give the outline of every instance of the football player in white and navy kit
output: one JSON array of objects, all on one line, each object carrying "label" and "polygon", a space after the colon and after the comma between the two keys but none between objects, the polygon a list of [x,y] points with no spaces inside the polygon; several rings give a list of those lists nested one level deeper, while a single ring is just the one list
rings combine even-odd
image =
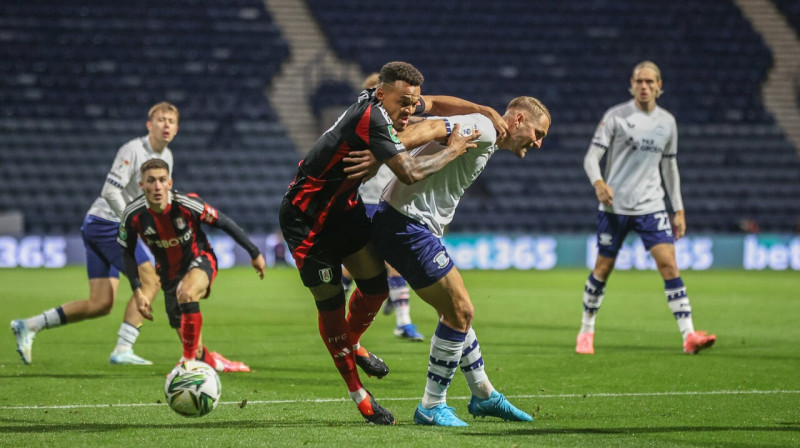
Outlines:
[{"label": "football player in white and navy kit", "polygon": [[[598,254],[595,266],[586,283],[583,298],[582,326],[577,337],[576,352],[583,354],[594,354],[594,330],[596,315],[604,297],[606,282],[614,267],[617,255],[629,231],[636,231],[651,254],[664,281],[667,300],[683,338],[683,348],[686,353],[694,354],[714,344],[716,336],[694,330],[690,303],[676,263],[674,241],[684,236],[686,228],[676,156],[678,136],[676,122],[672,114],[657,105],[656,100],[662,93],[662,82],[660,70],[653,62],[643,61],[634,68],[630,82],[633,99],[613,107],[606,112],[596,131],[584,160],[584,168],[595,190],[599,203],[597,239],[598,243]],[[666,209],[662,179],[674,211],[671,223]],[[605,170],[601,174],[600,161],[606,155]]]},{"label": "football player in white and navy kit", "polygon": [[[508,149],[522,159],[529,148],[540,148],[551,122],[550,113],[539,100],[531,97],[518,97],[510,102],[503,117],[508,125],[508,133],[502,138],[497,137],[491,122],[485,116],[476,114],[444,118],[447,127],[459,125],[462,133],[478,132],[477,146],[432,175],[416,183],[407,185],[392,179],[384,190],[383,198],[373,218],[372,235],[374,244],[380,255],[400,272],[420,298],[435,308],[441,319],[431,339],[430,358],[424,395],[415,412],[414,419],[416,424],[442,426],[467,426],[446,403],[446,392],[456,371],[460,367],[466,378],[472,394],[467,410],[474,416],[494,416],[513,421],[531,421],[532,417],[516,408],[494,389],[486,374],[479,344],[471,325],[474,309],[460,274],[440,240],[446,226],[450,223],[462,195],[483,170],[490,157],[497,149]],[[412,150],[415,156],[433,154],[442,149],[442,145],[433,142]]]},{"label": "football player in white and navy kit", "polygon": [[[11,322],[11,327],[17,340],[17,349],[24,363],[29,365],[32,360],[31,352],[33,339],[38,331],[106,315],[111,311],[119,282],[119,272],[124,272],[122,252],[116,239],[122,213],[128,203],[141,194],[139,186],[141,164],[153,158],[163,159],[172,170],[173,156],[167,145],[172,141],[178,132],[179,110],[171,103],[161,102],[151,107],[146,124],[148,134],[128,142],[119,149],[98,198],[92,204],[85,217],[81,230],[86,252],[90,293],[88,299],[68,302],[27,319],[18,319]],[[139,328],[143,321],[131,296],[118,335],[118,343],[110,357],[110,364],[127,364],[148,365],[153,363],[134,354],[132,347],[139,333]],[[136,248],[136,258],[142,283],[142,291],[153,299],[160,288],[158,277],[142,244]]]}]

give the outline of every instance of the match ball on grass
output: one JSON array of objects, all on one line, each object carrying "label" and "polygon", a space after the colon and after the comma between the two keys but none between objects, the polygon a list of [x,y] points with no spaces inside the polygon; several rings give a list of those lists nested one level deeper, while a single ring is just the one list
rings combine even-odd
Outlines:
[{"label": "match ball on grass", "polygon": [[218,404],[221,393],[221,383],[218,375],[214,368],[201,361],[192,360],[182,362],[171,371],[167,377],[165,385],[165,392],[167,403],[174,412],[186,417],[201,417],[210,413]]}]

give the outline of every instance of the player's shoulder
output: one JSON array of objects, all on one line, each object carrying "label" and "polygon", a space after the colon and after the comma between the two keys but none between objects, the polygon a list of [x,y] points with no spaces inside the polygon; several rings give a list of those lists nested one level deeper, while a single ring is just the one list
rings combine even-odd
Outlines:
[{"label": "player's shoulder", "polygon": [[633,100],[630,100],[625,102],[617,104],[611,107],[606,110],[605,115],[607,117],[626,116],[636,112],[637,109]]},{"label": "player's shoulder", "polygon": [[125,143],[119,148],[119,152],[132,153],[142,152],[146,150],[144,140],[145,137],[137,137],[130,140]]},{"label": "player's shoulder", "polygon": [[200,198],[197,194],[193,193],[183,193],[173,189],[172,193],[173,197],[173,201],[180,205],[198,213],[202,213],[205,207],[205,201]]},{"label": "player's shoulder", "polygon": [[676,120],[673,114],[666,109],[658,105],[657,104],[655,109],[659,115],[659,118],[665,120],[672,122],[674,125],[676,122]]},{"label": "player's shoulder", "polygon": [[121,222],[125,223],[132,217],[137,214],[143,212],[147,207],[145,197],[144,195],[140,195],[140,196],[134,199],[127,205],[123,211]]}]

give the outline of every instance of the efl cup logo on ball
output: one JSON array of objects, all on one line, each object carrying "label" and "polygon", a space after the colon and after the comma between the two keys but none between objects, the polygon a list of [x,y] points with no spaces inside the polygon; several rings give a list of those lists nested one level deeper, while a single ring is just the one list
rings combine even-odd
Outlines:
[{"label": "efl cup logo on ball", "polygon": [[217,373],[214,368],[204,362],[192,360],[183,362],[174,368],[167,377],[165,385],[165,395],[170,408],[180,415],[187,417],[201,417],[211,412],[219,402],[221,391],[221,384]]}]

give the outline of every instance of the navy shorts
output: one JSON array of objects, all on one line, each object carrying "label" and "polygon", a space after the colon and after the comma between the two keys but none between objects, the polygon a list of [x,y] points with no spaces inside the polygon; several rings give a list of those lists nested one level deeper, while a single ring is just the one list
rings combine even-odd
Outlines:
[{"label": "navy shorts", "polygon": [[211,286],[217,274],[217,261],[214,253],[204,252],[190,263],[188,269],[180,274],[177,279],[171,282],[167,283],[162,282],[162,289],[164,290],[165,302],[165,307],[170,326],[173,328],[180,328],[181,322],[181,311],[177,299],[177,286],[188,271],[195,268],[199,269],[206,273],[209,279],[209,285],[203,298],[204,299],[209,297],[211,290]]},{"label": "navy shorts", "polygon": [[649,214],[636,216],[616,214],[598,211],[598,229],[597,233],[598,253],[603,256],[610,258],[616,257],[630,229],[636,231],[642,240],[645,248],[649,250],[655,245],[664,243],[675,244],[668,213],[665,210]]},{"label": "navy shorts", "polygon": [[[102,278],[118,278],[120,272],[124,272],[124,263],[122,259],[122,249],[117,239],[119,231],[119,222],[110,221],[91,215],[86,215],[81,229],[86,255],[86,264],[89,279]],[[139,239],[135,252],[137,266],[150,260],[143,242]]]},{"label": "navy shorts", "polygon": [[364,204],[366,211],[367,216],[371,219],[373,218],[377,210],[378,206],[378,204],[374,204],[364,203]]},{"label": "navy shorts", "polygon": [[281,206],[279,218],[282,233],[295,261],[304,285],[310,288],[325,283],[335,285],[341,283],[343,258],[356,253],[367,245],[370,239],[370,221],[366,213],[363,202],[359,199],[355,208],[329,217],[321,227],[318,222],[303,213],[284,198]]},{"label": "navy shorts", "polygon": [[432,285],[449,273],[454,265],[440,239],[431,233],[427,227],[397,211],[385,202],[380,202],[373,218],[372,235],[372,240],[380,256],[398,271],[407,281],[411,287],[415,290]]}]

